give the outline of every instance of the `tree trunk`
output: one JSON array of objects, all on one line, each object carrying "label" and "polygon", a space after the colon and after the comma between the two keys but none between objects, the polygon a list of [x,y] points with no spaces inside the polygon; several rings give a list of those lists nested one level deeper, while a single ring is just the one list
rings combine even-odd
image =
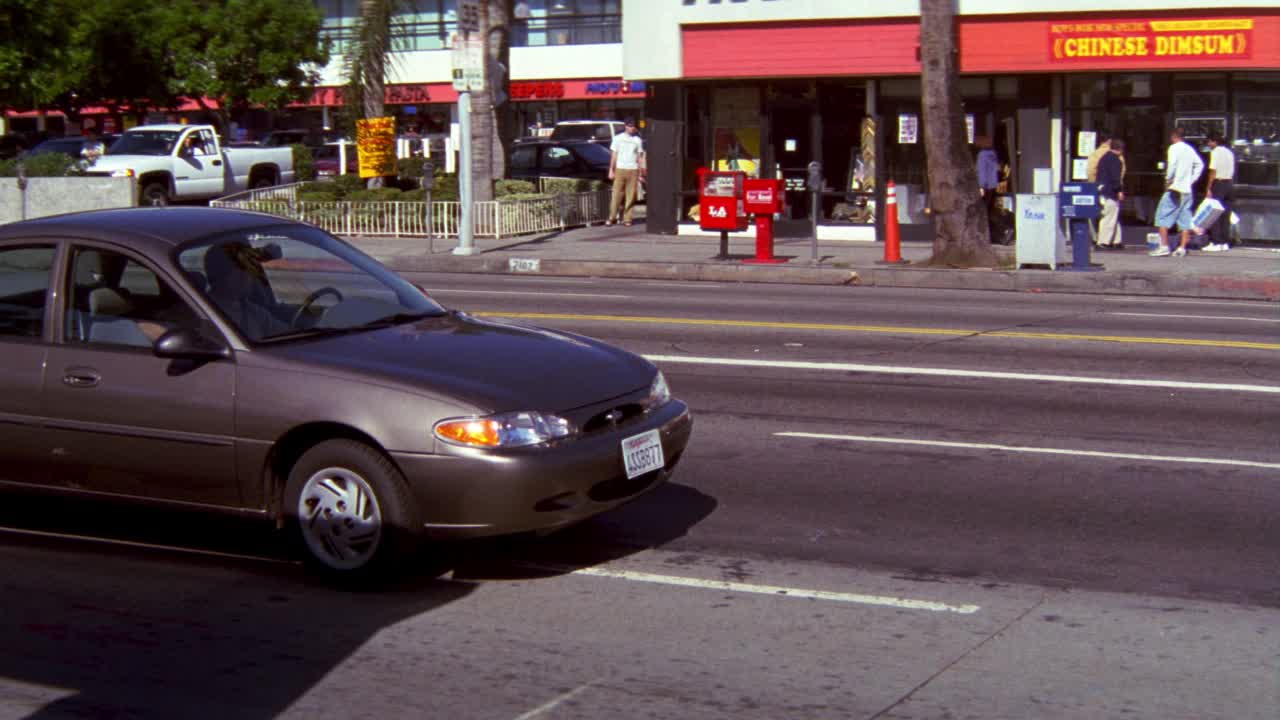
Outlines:
[{"label": "tree trunk", "polygon": [[927,264],[957,267],[996,267],[997,260],[990,243],[988,221],[980,192],[974,159],[970,155],[959,84],[958,57],[955,23],[956,0],[921,0],[922,121],[925,139],[929,201],[935,226],[933,253]]},{"label": "tree trunk", "polygon": [[[361,0],[361,20],[365,25],[360,50],[362,56],[359,61],[361,76],[360,80],[361,106],[362,117],[368,119],[379,118],[385,116],[385,88],[387,56],[390,51],[390,27],[391,3],[386,0]],[[367,188],[383,187],[387,182],[384,177],[368,178]]]},{"label": "tree trunk", "polygon": [[493,83],[499,79],[499,73],[490,72],[498,62],[507,65],[509,20],[508,0],[482,0],[480,16],[481,22],[480,33],[484,39],[486,74],[485,90],[472,93],[472,159],[473,197],[475,201],[489,201],[494,198],[494,182],[505,177],[507,152],[504,142],[503,124],[498,120],[503,108],[495,107],[493,100],[497,90]]}]

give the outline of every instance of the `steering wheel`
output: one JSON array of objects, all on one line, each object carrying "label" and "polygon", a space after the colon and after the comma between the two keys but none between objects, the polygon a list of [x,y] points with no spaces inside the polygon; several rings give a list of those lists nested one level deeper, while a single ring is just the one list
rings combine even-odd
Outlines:
[{"label": "steering wheel", "polygon": [[295,328],[303,315],[316,300],[325,295],[331,295],[335,297],[339,303],[345,299],[340,291],[330,286],[325,286],[309,294],[303,301],[293,316],[289,325]]}]

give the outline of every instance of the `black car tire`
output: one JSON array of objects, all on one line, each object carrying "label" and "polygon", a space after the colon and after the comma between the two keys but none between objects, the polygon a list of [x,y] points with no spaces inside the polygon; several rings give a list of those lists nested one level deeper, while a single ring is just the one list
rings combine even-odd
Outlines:
[{"label": "black car tire", "polygon": [[169,194],[167,184],[162,182],[151,182],[143,186],[140,195],[140,205],[145,206],[162,207],[170,204]]},{"label": "black car tire", "polygon": [[[293,537],[311,568],[330,578],[347,581],[391,577],[404,569],[402,562],[418,550],[423,536],[420,515],[400,471],[383,453],[365,443],[349,439],[333,439],[319,443],[303,453],[290,470],[283,498]],[[340,517],[346,513],[377,517],[378,537],[364,550],[352,540],[358,535],[342,536],[347,530],[360,530],[357,517]],[[343,543],[355,548],[355,558],[340,558]],[[364,507],[342,507],[343,500],[356,498]],[[318,508],[324,501],[334,501],[334,508]],[[302,508],[305,493],[307,497],[307,509]]]}]

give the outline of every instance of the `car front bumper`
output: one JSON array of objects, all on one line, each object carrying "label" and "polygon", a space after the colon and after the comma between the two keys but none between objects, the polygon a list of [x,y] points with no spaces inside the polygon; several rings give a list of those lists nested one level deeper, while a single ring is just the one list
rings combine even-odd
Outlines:
[{"label": "car front bumper", "polygon": [[[444,538],[478,537],[554,529],[571,525],[624,503],[666,482],[687,446],[692,430],[692,418],[684,402],[673,400],[644,417],[607,432],[599,432],[558,445],[505,451],[459,450],[457,454],[390,453],[407,480],[417,502],[428,536]],[[621,440],[658,428],[663,449],[664,467],[632,479],[626,477],[622,457]]]}]

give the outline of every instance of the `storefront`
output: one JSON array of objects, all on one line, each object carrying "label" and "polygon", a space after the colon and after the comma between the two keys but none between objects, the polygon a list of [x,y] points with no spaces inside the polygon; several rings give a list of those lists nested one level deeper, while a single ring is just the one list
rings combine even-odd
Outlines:
[{"label": "storefront", "polygon": [[[1083,173],[1082,156],[1102,133],[1127,139],[1130,195],[1123,211],[1134,232],[1145,232],[1163,185],[1163,162],[1170,129],[1181,126],[1197,145],[1211,132],[1223,133],[1238,157],[1239,227],[1244,238],[1280,240],[1280,10],[1219,9],[1092,14],[964,15],[958,20],[962,93],[971,141],[989,137],[1002,160],[1006,193],[1049,191]],[[675,233],[693,203],[695,168],[737,166],[752,174],[784,177],[795,188],[810,161],[822,162],[826,185],[820,212],[820,236],[872,239],[886,181],[895,181],[905,236],[930,237],[919,85],[918,17],[743,21],[754,12],[772,19],[785,4],[737,7],[733,23],[708,22],[706,13],[679,25],[680,77],[653,80],[650,186],[662,177],[678,188],[669,201],[650,191],[651,230]],[[794,218],[809,217],[807,198],[796,191],[790,198]],[[655,143],[673,143],[675,153],[662,153]]]}]

